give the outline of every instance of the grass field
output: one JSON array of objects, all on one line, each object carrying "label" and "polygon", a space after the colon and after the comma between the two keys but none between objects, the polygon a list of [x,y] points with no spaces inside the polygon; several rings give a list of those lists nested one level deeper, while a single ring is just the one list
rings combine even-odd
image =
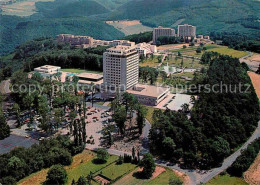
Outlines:
[{"label": "grass field", "polygon": [[[215,45],[210,45],[204,46],[207,48],[206,52],[208,51],[212,51],[217,52],[224,55],[228,55],[233,57],[240,58],[249,54],[245,51],[240,51],[229,48],[226,46],[221,46],[217,45],[213,44]],[[185,55],[195,56],[196,57],[200,57],[202,56],[204,52],[202,51],[201,53],[197,54],[195,50],[190,52],[185,53]]]},{"label": "grass field", "polygon": [[[70,166],[66,166],[65,168],[68,174],[68,180],[67,185],[69,185],[72,183],[73,179],[76,181],[78,180],[80,176],[87,176],[90,172],[94,172],[94,176],[98,174],[102,174],[113,180],[121,176],[129,173],[135,169],[136,165],[129,163],[123,163],[122,165],[118,165],[114,162],[119,158],[116,156],[110,156],[106,163],[104,164],[97,164],[93,163],[93,159],[95,158],[96,154],[90,151],[86,150],[79,154],[73,157],[73,162]],[[49,169],[44,169],[40,171],[35,173],[34,173],[18,182],[19,185],[39,185],[43,183],[46,179],[47,173]],[[98,183],[92,182],[96,185]]]},{"label": "grass field", "polygon": [[76,69],[70,68],[72,69],[62,69],[60,70],[64,72],[75,73],[86,73],[84,72],[91,73],[95,73],[100,74],[103,72],[97,71],[86,70],[80,69]]},{"label": "grass field", "polygon": [[42,2],[55,1],[53,0],[23,0],[25,1],[18,2],[8,5],[3,6],[0,8],[4,11],[0,14],[7,15],[25,16],[29,16],[35,13],[36,13],[36,9],[35,4],[37,2],[44,1]]},{"label": "grass field", "polygon": [[[69,175],[69,180],[71,180],[71,182],[73,177],[73,172],[85,164],[92,163],[91,161],[95,156],[96,155],[92,152],[86,150],[79,154],[73,157],[73,162],[70,166],[66,166],[65,168]],[[44,169],[40,171],[32,174],[29,176],[19,181],[17,184],[22,185],[39,185],[45,181],[47,175],[48,169]],[[79,176],[83,174],[81,173],[83,172],[79,173]],[[113,158],[112,159],[113,161]]]},{"label": "grass field", "polygon": [[205,184],[208,185],[247,185],[247,184],[243,179],[235,177],[232,177],[228,175],[220,175],[216,177],[212,179],[212,180]]},{"label": "grass field", "polygon": [[[194,60],[190,58],[187,58],[183,57],[183,67],[188,68],[196,68],[194,69],[205,67],[205,65],[200,64],[198,60],[194,59]],[[177,57],[173,56],[168,59],[170,60],[166,60],[164,63],[164,65],[166,65],[168,61],[168,65],[174,65],[176,67],[181,67],[182,57]]]},{"label": "grass field", "polygon": [[171,178],[175,179],[178,178],[176,174],[171,170],[167,168],[166,167],[166,171],[162,173],[158,176],[152,180],[148,179],[140,179],[135,177],[134,173],[138,171],[137,169],[131,173],[125,176],[116,182],[114,185],[149,185],[165,185],[169,183],[169,179]]},{"label": "grass field", "polygon": [[142,67],[147,67],[145,66],[152,67],[157,67],[159,65],[157,56],[154,56],[154,58],[150,58],[146,59],[142,62],[139,62],[139,66]]},{"label": "grass field", "polygon": [[[113,163],[113,164],[109,166],[102,170],[101,169],[102,175],[103,175],[111,179],[112,180],[113,180],[125,174],[127,174],[134,170],[136,167],[136,165],[129,163],[124,163],[120,165],[118,165],[115,163]],[[98,173],[100,173],[99,171]]]},{"label": "grass field", "polygon": [[121,20],[123,21],[106,21],[106,23],[114,27],[125,34],[126,35],[139,34],[141,32],[145,32],[152,31],[153,29],[149,27],[142,25],[142,23],[138,20],[134,20],[130,21],[126,20]]}]

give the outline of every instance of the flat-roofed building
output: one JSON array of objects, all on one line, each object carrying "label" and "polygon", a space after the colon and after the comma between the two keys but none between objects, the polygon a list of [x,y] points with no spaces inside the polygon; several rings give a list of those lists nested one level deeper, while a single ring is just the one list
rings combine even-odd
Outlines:
[{"label": "flat-roofed building", "polygon": [[185,24],[183,25],[178,25],[178,37],[181,37],[185,39],[189,38],[193,38],[191,37],[195,38],[196,36],[196,27],[191,25]]},{"label": "flat-roofed building", "polygon": [[34,68],[34,72],[36,73],[36,72],[40,73],[43,77],[48,77],[57,73],[61,71],[61,67],[57,66],[47,65],[45,65],[40,67]]},{"label": "flat-roofed building", "polygon": [[61,34],[56,36],[56,39],[58,43],[69,43],[69,44],[78,48],[91,47],[93,46],[94,40],[92,37],[88,36],[83,36],[68,34]]},{"label": "flat-roofed building", "polygon": [[162,36],[173,37],[171,36],[176,36],[175,34],[175,30],[171,28],[166,28],[159,26],[158,28],[154,28],[153,31],[153,44],[156,44],[158,38]]},{"label": "flat-roofed building", "polygon": [[79,79],[78,83],[80,84],[78,85],[91,85],[93,83],[99,91],[101,87],[101,85],[103,82],[103,75],[94,73],[81,73],[76,75]]},{"label": "flat-roofed building", "polygon": [[119,45],[124,46],[134,47],[135,46],[135,42],[133,42],[126,40],[114,40],[110,42],[110,46],[114,46],[114,47]]},{"label": "flat-roofed building", "polygon": [[157,105],[167,97],[170,93],[170,89],[169,88],[159,87],[150,85],[146,85],[138,84],[128,89],[127,90],[128,93],[132,94],[137,98],[140,103],[151,106],[155,106]]},{"label": "flat-roofed building", "polygon": [[109,97],[114,96],[117,90],[117,89],[122,92],[138,83],[139,69],[139,56],[137,52],[135,47],[118,45],[118,46],[107,49],[107,50],[103,55],[103,71],[104,79],[103,88],[104,94],[103,92],[103,97]]},{"label": "flat-roofed building", "polygon": [[145,56],[150,55],[154,53],[157,53],[157,47],[154,45],[149,44],[144,42],[145,43],[140,43],[136,45],[136,49],[139,55],[139,56],[143,56],[147,57]]}]

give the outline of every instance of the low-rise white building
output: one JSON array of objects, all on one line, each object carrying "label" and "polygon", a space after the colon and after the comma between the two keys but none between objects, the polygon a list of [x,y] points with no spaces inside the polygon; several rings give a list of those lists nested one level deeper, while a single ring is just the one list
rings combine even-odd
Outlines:
[{"label": "low-rise white building", "polygon": [[145,56],[150,55],[154,53],[157,53],[157,49],[156,45],[152,45],[144,42],[145,43],[140,43],[136,45],[136,49],[139,55],[140,56],[142,56],[147,57]]},{"label": "low-rise white building", "polygon": [[170,93],[170,89],[168,88],[161,87],[149,85],[147,85],[138,84],[134,86],[126,90],[128,91],[125,91],[135,96],[135,98],[137,98],[139,102],[145,105],[154,106],[158,105],[158,104],[166,98]]},{"label": "low-rise white building", "polygon": [[57,66],[47,65],[45,65],[34,69],[35,74],[36,72],[40,73],[43,77],[50,77],[50,76],[55,74],[61,71],[61,67]]}]

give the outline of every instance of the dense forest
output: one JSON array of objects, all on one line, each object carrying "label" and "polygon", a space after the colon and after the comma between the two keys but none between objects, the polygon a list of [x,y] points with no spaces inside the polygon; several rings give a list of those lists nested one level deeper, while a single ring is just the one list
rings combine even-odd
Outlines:
[{"label": "dense forest", "polygon": [[0,55],[8,54],[18,45],[27,41],[40,37],[54,37],[58,34],[67,33],[92,36],[98,39],[107,39],[105,40],[118,39],[125,36],[122,32],[105,23],[106,20],[118,20],[127,19],[131,20],[135,19],[140,20],[144,24],[151,27],[161,26],[177,28],[177,25],[185,23],[196,25],[198,34],[208,34],[213,31],[222,32],[226,31],[231,32],[235,31],[248,36],[253,40],[259,38],[259,17],[258,12],[260,5],[260,1],[244,0],[246,1],[236,0],[227,1],[223,0],[198,0],[194,1],[186,0],[164,0],[162,1],[154,0],[81,0],[58,0],[51,2],[36,2],[37,13],[29,17],[23,17],[4,15],[0,15],[0,40]]},{"label": "dense forest", "polygon": [[11,76],[11,74],[21,68],[28,72],[32,71],[36,67],[48,64],[53,65],[61,66],[63,68],[79,68],[91,70],[102,71],[103,69],[103,53],[108,47],[102,47],[83,49],[73,49],[69,44],[56,43],[55,39],[49,38],[40,38],[24,43],[17,47],[14,52],[6,56],[0,57],[0,67],[1,65],[0,74],[0,80],[3,80]]},{"label": "dense forest", "polygon": [[134,0],[130,1],[111,13],[110,19],[140,19],[142,23],[150,27],[163,26],[177,28],[178,24],[184,23],[196,25],[198,34],[208,34],[213,31],[221,32],[225,31],[229,32],[234,31],[240,32],[240,33],[251,37],[258,38],[260,33],[259,29],[260,25],[259,20],[258,22],[259,16],[260,1],[244,0],[246,1],[238,0],[191,0]]},{"label": "dense forest", "polygon": [[210,35],[211,39],[215,41],[217,40],[221,40],[223,41],[223,45],[225,45],[231,48],[238,50],[246,50],[255,52],[260,53],[260,41],[252,40],[245,35],[241,35],[240,33],[236,32],[229,33],[227,32],[221,32],[223,33],[215,32],[211,32]]},{"label": "dense forest", "polygon": [[34,145],[30,148],[26,149],[21,147],[13,149],[10,153],[0,155],[0,175],[1,177],[0,182],[4,185],[9,185],[16,184],[16,182],[25,177],[44,168],[47,168],[55,164],[70,165],[72,162],[72,156],[79,152],[81,152],[83,148],[76,151],[73,143],[68,137],[64,136],[59,136],[54,139],[50,139],[46,140]]},{"label": "dense forest", "polygon": [[260,139],[257,139],[247,147],[247,149],[243,151],[241,157],[240,155],[228,170],[227,170],[229,174],[233,175],[234,176],[242,177],[243,173],[246,171],[247,171],[250,166],[254,161],[259,153],[260,149]]},{"label": "dense forest", "polygon": [[[193,99],[194,106],[191,111],[191,117],[189,120],[185,114],[188,110],[176,112],[168,110],[164,112],[158,110],[153,113],[154,124],[150,133],[150,144],[151,150],[154,154],[173,161],[178,161],[182,158],[184,167],[196,167],[202,169],[208,169],[220,165],[224,158],[229,155],[249,137],[256,128],[259,117],[259,103],[253,87],[245,69],[241,65],[238,59],[223,55],[216,55],[211,52],[210,65],[206,77],[196,86],[202,89],[192,89],[194,94],[195,90],[198,95],[198,100]],[[239,86],[241,87],[239,91]]]}]

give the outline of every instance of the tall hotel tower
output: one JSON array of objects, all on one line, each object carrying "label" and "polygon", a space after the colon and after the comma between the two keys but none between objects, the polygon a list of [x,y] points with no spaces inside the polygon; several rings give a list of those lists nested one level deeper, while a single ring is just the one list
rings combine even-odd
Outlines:
[{"label": "tall hotel tower", "polygon": [[119,89],[119,91],[123,92],[127,89],[132,87],[138,83],[139,69],[139,56],[134,46],[126,46],[118,45],[118,46],[107,49],[107,50],[103,55],[103,68],[104,82],[102,87],[103,93],[102,92],[102,97],[106,98],[115,96],[115,94]]}]

